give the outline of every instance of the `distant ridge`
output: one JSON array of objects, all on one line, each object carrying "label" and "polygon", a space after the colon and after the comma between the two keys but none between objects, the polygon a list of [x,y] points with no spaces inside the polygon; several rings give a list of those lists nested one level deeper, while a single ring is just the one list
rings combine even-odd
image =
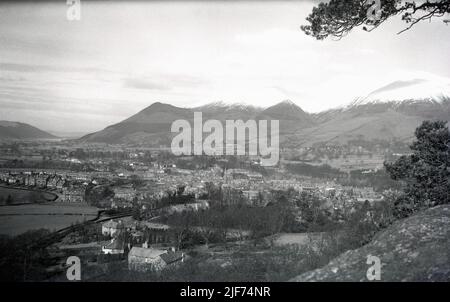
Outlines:
[{"label": "distant ridge", "polygon": [[310,146],[316,143],[337,144],[344,144],[352,140],[362,140],[371,141],[377,140],[388,141],[409,141],[413,137],[415,128],[424,120],[438,120],[450,121],[450,80],[444,79],[431,80],[424,78],[415,78],[408,80],[395,81],[374,90],[366,96],[358,98],[346,106],[319,113],[314,115],[317,126],[297,131],[294,136],[289,137],[289,141],[296,146]]},{"label": "distant ridge", "polygon": [[291,133],[298,127],[308,125],[310,126],[314,124],[312,117],[292,102],[285,101],[265,109],[253,106],[242,104],[233,104],[229,105],[222,102],[211,103],[203,106],[192,108],[182,108],[159,102],[154,103],[132,116],[119,123],[109,126],[100,131],[83,136],[79,141],[88,143],[93,142],[116,144],[148,144],[156,146],[164,145],[169,147],[173,135],[170,130],[172,122],[179,119],[192,120],[195,112],[203,112],[203,120],[210,119],[215,119],[223,122],[230,119],[233,120],[265,119],[269,120],[280,119],[280,132],[285,131]]},{"label": "distant ridge", "polygon": [[299,129],[312,127],[316,124],[313,117],[308,113],[304,111],[297,105],[293,102],[289,100],[284,101],[279,103],[266,109],[257,116],[258,120],[280,120],[280,133],[283,134],[296,132]]},{"label": "distant ridge", "polygon": [[419,103],[423,102],[436,103],[441,103],[450,97],[450,80],[445,79],[433,80],[422,78],[415,78],[408,80],[399,80],[390,83],[373,91],[364,97],[357,98],[349,107],[371,104],[401,103],[405,102],[412,103],[414,102]]},{"label": "distant ridge", "polygon": [[54,139],[58,137],[25,123],[10,121],[0,121],[0,139],[5,140],[22,140]]},{"label": "distant ridge", "polygon": [[223,121],[228,119],[235,120],[279,120],[281,146],[296,148],[303,146],[311,146],[317,143],[334,144],[345,144],[351,141],[365,140],[370,141],[378,140],[383,141],[407,141],[412,138],[416,127],[424,120],[450,120],[450,79],[432,76],[397,80],[379,87],[375,87],[368,95],[358,98],[346,106],[341,107],[314,114],[306,112],[292,101],[286,100],[267,108],[263,108],[242,104],[227,104],[223,102],[216,102],[193,108],[182,108],[159,102],[154,103],[136,114],[119,123],[107,127],[101,131],[89,134],[80,139],[81,142],[101,142],[113,144],[140,144],[156,146],[170,146],[173,135],[170,131],[172,122],[178,119],[192,121],[194,112],[199,111],[203,112],[203,120],[212,119]]}]

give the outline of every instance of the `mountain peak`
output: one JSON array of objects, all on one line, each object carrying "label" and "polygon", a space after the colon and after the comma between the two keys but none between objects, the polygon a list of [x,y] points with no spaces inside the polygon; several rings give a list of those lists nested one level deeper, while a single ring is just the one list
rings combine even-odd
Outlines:
[{"label": "mountain peak", "polygon": [[268,107],[265,111],[281,111],[286,113],[287,114],[292,113],[296,114],[300,114],[302,115],[306,113],[297,105],[297,104],[290,100],[284,100],[272,106]]},{"label": "mountain peak", "polygon": [[311,118],[308,113],[304,112],[300,107],[290,100],[286,100],[265,109],[262,114],[281,120],[286,120],[284,119],[293,120],[306,120],[311,121]]},{"label": "mountain peak", "polygon": [[158,110],[168,108],[175,107],[169,104],[163,103],[158,101],[153,103],[152,104],[144,109],[145,110]]},{"label": "mountain peak", "polygon": [[282,104],[293,105],[297,106],[294,102],[288,99],[285,100],[279,103]]},{"label": "mountain peak", "polygon": [[369,104],[392,103],[399,103],[407,101],[420,102],[440,103],[445,99],[450,98],[450,79],[440,78],[426,79],[428,78],[414,78],[412,79],[394,81],[374,90],[366,96],[358,98],[350,105],[350,107]]}]

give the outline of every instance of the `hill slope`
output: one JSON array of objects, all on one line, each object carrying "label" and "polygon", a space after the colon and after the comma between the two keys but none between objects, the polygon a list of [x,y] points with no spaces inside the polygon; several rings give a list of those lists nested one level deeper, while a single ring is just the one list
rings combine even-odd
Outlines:
[{"label": "hill slope", "polygon": [[173,136],[170,130],[172,122],[178,119],[192,121],[194,112],[203,111],[203,120],[214,119],[222,121],[229,120],[280,120],[280,146],[296,148],[303,146],[310,146],[316,143],[343,144],[356,140],[375,141],[398,141],[409,142],[414,134],[414,130],[425,120],[443,120],[450,121],[450,79],[431,77],[428,78],[416,78],[396,81],[375,89],[366,96],[358,98],[348,106],[330,110],[316,114],[309,114],[291,101],[285,101],[265,109],[239,104],[229,105],[222,103],[215,103],[195,108],[180,108],[167,104],[155,103],[133,116],[119,123],[108,127],[101,131],[84,136],[80,141],[89,142],[100,142],[116,144],[125,143],[159,145],[169,146]]},{"label": "hill slope", "polygon": [[381,261],[381,281],[450,281],[450,205],[443,205],[432,208],[408,218],[398,221],[383,231],[376,235],[370,243],[358,249],[345,252],[324,267],[305,273],[290,280],[298,282],[309,281],[367,281],[366,273],[370,266],[366,263],[368,255],[378,256]]},{"label": "hill slope", "polygon": [[170,145],[170,131],[172,122],[179,119],[184,119],[191,120],[193,116],[189,109],[180,108],[167,104],[156,102],[134,115],[126,119],[121,122],[107,127],[101,131],[83,136],[80,140],[84,142],[96,142],[116,144],[121,143],[151,142],[155,145]]},{"label": "hill slope", "polygon": [[312,116],[304,111],[298,106],[294,103],[288,100],[282,102],[270,107],[266,109],[262,112],[255,118],[258,120],[280,120],[280,134],[294,133],[300,129],[309,128],[316,124]]},{"label": "hill slope", "polygon": [[224,123],[227,120],[241,120],[246,121],[250,119],[265,119],[269,120],[276,119],[280,119],[280,133],[286,132],[291,133],[300,126],[310,126],[315,124],[310,114],[304,112],[301,108],[290,102],[283,102],[263,110],[257,107],[239,104],[228,105],[223,103],[214,103],[199,107],[193,108],[181,108],[170,105],[157,102],[153,104],[136,114],[126,119],[121,122],[107,127],[101,131],[86,135],[79,140],[82,142],[97,142],[115,144],[123,143],[161,145],[170,146],[171,139],[173,135],[170,130],[173,121],[180,119],[188,120],[193,123],[194,112],[203,112],[203,122],[208,119],[213,119],[218,120]]},{"label": "hill slope", "polygon": [[415,128],[424,120],[443,120],[450,121],[450,82],[446,81],[433,82],[425,79],[414,79],[409,81],[396,81],[375,90],[364,97],[359,98],[347,106],[331,110],[314,115],[317,125],[311,128],[299,129],[294,136],[289,137],[289,141],[295,144],[309,146],[315,143],[344,144],[351,140],[381,140],[390,141],[394,140],[403,141],[409,141],[413,136]]},{"label": "hill slope", "polygon": [[6,121],[0,121],[0,139],[13,140],[32,139],[30,140],[37,139],[52,139],[56,138],[56,136],[32,126],[28,124],[18,122]]}]

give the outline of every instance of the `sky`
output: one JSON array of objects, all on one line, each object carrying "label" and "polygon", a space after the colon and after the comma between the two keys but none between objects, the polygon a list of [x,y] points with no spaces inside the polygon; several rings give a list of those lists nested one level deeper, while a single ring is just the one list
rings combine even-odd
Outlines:
[{"label": "sky", "polygon": [[69,21],[66,16],[68,5],[63,0],[45,3],[0,3],[0,120],[20,121],[54,132],[92,132],[121,121],[157,101],[183,107],[192,107],[213,102],[242,103],[267,107],[289,98],[307,112],[318,112],[350,103],[357,97],[365,95],[393,81],[430,77],[450,78],[450,28],[440,20],[421,23],[401,35],[395,34],[405,27],[399,18],[387,22],[371,33],[356,29],[343,39],[318,41],[304,34],[300,28],[317,1],[249,1],[223,2],[219,1],[107,2],[81,1],[81,21]]}]

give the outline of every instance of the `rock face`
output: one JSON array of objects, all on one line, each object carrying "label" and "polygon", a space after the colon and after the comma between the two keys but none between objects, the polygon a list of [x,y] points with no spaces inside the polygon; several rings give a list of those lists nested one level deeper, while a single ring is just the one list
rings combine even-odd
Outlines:
[{"label": "rock face", "polygon": [[322,268],[307,272],[290,280],[295,282],[312,281],[367,281],[367,271],[374,263],[366,264],[369,255],[380,257],[381,263],[381,281],[450,281],[450,205],[444,205],[429,209],[421,213],[395,223],[375,236],[370,243],[358,249],[345,252]]}]

